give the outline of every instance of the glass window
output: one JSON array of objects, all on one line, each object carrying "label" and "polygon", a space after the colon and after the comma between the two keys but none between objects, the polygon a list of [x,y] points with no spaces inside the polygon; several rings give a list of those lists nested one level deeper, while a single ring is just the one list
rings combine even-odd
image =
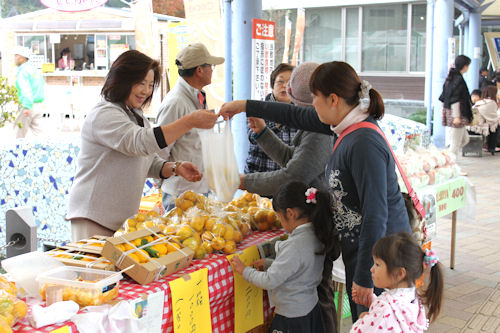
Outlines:
[{"label": "glass window", "polygon": [[363,8],[363,24],[362,71],[406,71],[406,56],[407,34],[407,15],[407,4],[393,4],[387,5],[367,6]]},{"label": "glass window", "polygon": [[411,40],[410,71],[415,72],[421,72],[425,71],[426,40],[426,4],[420,5],[412,5]]},{"label": "glass window", "polygon": [[345,53],[345,61],[351,65],[356,71],[359,71],[359,8],[346,8],[346,30]]},{"label": "glass window", "polygon": [[341,60],[342,54],[342,44],[341,25],[342,27],[341,13],[342,9],[339,7],[327,7],[323,8],[305,8],[306,19],[306,23],[304,35],[304,61],[314,61],[320,63],[337,60]]}]

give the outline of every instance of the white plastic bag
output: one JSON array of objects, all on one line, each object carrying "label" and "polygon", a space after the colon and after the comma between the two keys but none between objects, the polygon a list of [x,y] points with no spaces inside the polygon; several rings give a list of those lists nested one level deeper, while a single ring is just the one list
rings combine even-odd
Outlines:
[{"label": "white plastic bag", "polygon": [[232,133],[228,122],[226,122],[221,134],[211,130],[200,131],[200,135],[202,143],[203,160],[205,176],[211,189],[213,190],[220,201],[227,202],[231,201],[240,184],[239,173],[234,150]]}]

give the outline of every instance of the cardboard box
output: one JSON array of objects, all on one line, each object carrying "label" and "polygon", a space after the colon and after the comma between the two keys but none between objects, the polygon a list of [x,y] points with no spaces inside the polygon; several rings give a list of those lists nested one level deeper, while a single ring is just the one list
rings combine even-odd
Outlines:
[{"label": "cardboard box", "polygon": [[[57,248],[47,252],[46,253],[50,255],[54,258],[66,265],[70,266],[88,268],[109,271],[116,271],[115,265],[105,258],[103,258],[101,254],[102,248],[98,251],[92,250],[84,250],[80,248],[76,248],[68,246]],[[90,258],[86,258],[81,255],[93,255],[91,254],[98,255],[94,260],[89,261]],[[56,255],[65,255],[72,257],[66,257],[58,256]],[[65,253],[61,253],[62,250]],[[80,259],[73,259],[78,258]]]},{"label": "cardboard box", "polygon": [[68,243],[64,246],[61,248],[78,248],[87,251],[91,253],[101,254],[106,240],[109,237],[105,236],[96,235],[86,239],[75,242]]},{"label": "cardboard box", "polygon": [[[150,262],[138,264],[137,262],[128,256],[125,256],[118,266],[117,263],[123,253],[117,246],[124,243],[154,234],[147,230],[139,230],[134,232],[125,234],[119,237],[111,237],[106,240],[102,254],[121,270],[135,264],[135,267],[129,270],[125,273],[138,283],[144,285],[154,281],[160,269],[153,261],[164,267],[160,274],[161,277],[167,276],[183,269],[189,266],[194,256],[194,251],[188,248],[183,248],[177,251],[156,259],[151,258]],[[149,229],[157,233],[161,232],[159,227],[153,227]]]}]

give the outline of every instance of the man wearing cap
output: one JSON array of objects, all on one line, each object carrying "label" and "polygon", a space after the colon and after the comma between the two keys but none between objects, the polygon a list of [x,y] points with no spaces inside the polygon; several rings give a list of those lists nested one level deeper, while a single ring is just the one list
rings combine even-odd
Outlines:
[{"label": "man wearing cap", "polygon": [[[176,63],[180,77],[176,84],[163,100],[157,116],[157,125],[163,125],[171,123],[199,109],[207,109],[205,93],[202,89],[211,83],[214,66],[224,63],[224,58],[212,56],[204,45],[200,43],[195,43],[189,45],[180,51],[176,58]],[[189,161],[197,165],[200,171],[204,171],[201,148],[201,141],[197,130],[193,129],[160,152],[160,156],[169,161]],[[188,190],[204,194],[209,192],[208,184],[205,178],[196,183],[191,183],[177,177],[162,180],[163,204],[167,210],[174,207],[173,198]]]},{"label": "man wearing cap", "polygon": [[18,92],[19,101],[21,105],[21,109],[15,123],[16,138],[24,138],[29,128],[35,134],[41,133],[40,123],[40,119],[42,115],[41,104],[44,100],[44,81],[41,73],[31,66],[28,62],[31,54],[30,49],[26,47],[18,46],[15,50],[15,63],[18,68],[16,81],[16,85]]}]

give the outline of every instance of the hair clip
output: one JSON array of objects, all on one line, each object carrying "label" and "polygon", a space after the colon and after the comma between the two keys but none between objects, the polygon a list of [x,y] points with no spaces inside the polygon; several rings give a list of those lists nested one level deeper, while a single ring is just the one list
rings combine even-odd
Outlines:
[{"label": "hair clip", "polygon": [[318,191],[316,188],[312,187],[308,189],[307,190],[305,193],[306,199],[306,203],[311,203],[315,204],[317,203],[316,198],[316,194]]},{"label": "hair clip", "polygon": [[426,268],[430,266],[431,268],[438,263],[439,259],[435,251],[426,249],[425,251],[424,260],[424,264]]}]

